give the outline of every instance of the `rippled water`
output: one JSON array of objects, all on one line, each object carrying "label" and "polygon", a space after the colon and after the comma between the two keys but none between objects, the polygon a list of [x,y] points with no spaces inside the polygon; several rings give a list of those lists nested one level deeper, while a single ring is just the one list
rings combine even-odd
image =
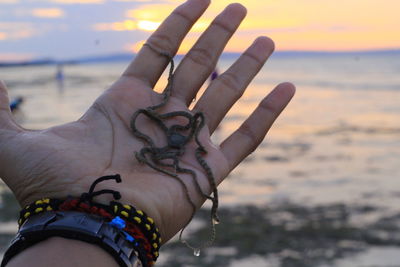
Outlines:
[{"label": "rippled water", "polygon": [[[290,81],[297,85],[297,94],[287,109],[278,120],[261,146],[230,175],[220,189],[222,206],[244,204],[269,205],[290,202],[311,206],[319,204],[342,203],[352,205],[371,205],[379,207],[379,216],[400,212],[400,52],[386,55],[350,54],[302,56],[274,56],[269,62],[233,109],[214,135],[213,140],[218,144],[238,127],[264,96],[279,82]],[[77,119],[91,104],[122,72],[127,63],[110,63],[91,65],[71,65],[64,68],[66,78],[63,91],[57,89],[54,66],[48,66],[0,69],[0,79],[5,80],[9,87],[11,97],[24,96],[25,100],[21,111],[15,116],[24,127],[38,129]],[[219,63],[219,69],[224,70],[234,61],[228,57]],[[356,223],[363,223],[367,219],[354,217]],[[339,266],[351,266],[344,260]]]}]

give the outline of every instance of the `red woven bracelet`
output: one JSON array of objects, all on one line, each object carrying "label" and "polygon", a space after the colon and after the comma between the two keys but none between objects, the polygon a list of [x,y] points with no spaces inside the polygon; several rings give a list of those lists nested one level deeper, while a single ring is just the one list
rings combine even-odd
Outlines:
[{"label": "red woven bracelet", "polygon": [[111,201],[109,205],[100,204],[92,201],[93,197],[101,194],[112,193],[115,199],[121,198],[119,192],[111,190],[102,190],[94,192],[95,185],[102,181],[112,179],[121,182],[121,178],[117,175],[112,176],[105,176],[98,179],[93,183],[88,193],[84,193],[78,198],[70,197],[64,200],[46,198],[36,201],[22,209],[20,213],[20,218],[18,221],[19,227],[31,216],[48,211],[77,211],[100,216],[109,222],[118,216],[125,221],[125,226],[122,230],[139,241],[143,257],[142,262],[144,266],[152,266],[159,255],[158,251],[162,242],[158,228],[156,227],[153,219],[149,217],[142,211],[137,209],[130,205],[124,205],[115,201]]}]

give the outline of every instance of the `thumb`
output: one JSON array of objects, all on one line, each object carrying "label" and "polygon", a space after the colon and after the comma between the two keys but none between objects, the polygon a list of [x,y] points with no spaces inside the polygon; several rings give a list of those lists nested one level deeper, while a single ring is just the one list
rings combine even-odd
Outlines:
[{"label": "thumb", "polygon": [[7,89],[6,85],[5,85],[4,81],[0,80],[0,112],[5,112],[10,113],[9,100]]},{"label": "thumb", "polygon": [[7,88],[5,84],[1,79],[0,82],[0,129],[9,128],[15,128],[13,127],[15,123],[13,121],[11,112],[10,107],[10,103],[8,95]]}]

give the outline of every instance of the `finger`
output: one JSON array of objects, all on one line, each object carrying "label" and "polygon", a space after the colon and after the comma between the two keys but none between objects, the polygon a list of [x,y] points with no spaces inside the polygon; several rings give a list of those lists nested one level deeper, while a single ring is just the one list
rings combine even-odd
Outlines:
[{"label": "finger", "polygon": [[235,168],[238,164],[257,148],[264,138],[273,123],[289,102],[295,93],[295,86],[289,83],[282,83],[275,88],[259,105],[246,121],[230,136],[221,144],[221,151],[225,156],[229,165],[229,172]]},{"label": "finger", "polygon": [[174,82],[177,86],[172,90],[172,95],[183,100],[188,106],[198,90],[214,69],[217,61],[225,46],[244,18],[246,14],[246,10],[241,4],[231,4],[219,15],[214,20],[208,28],[202,35],[193,47],[183,59],[175,73]]},{"label": "finger", "polygon": [[8,95],[7,88],[4,82],[0,80],[0,129],[5,128],[9,128],[12,124],[12,117],[10,107],[10,103]]},{"label": "finger", "polygon": [[8,96],[8,91],[6,86],[4,82],[0,80],[0,113],[3,115],[7,115],[11,114],[9,97]]},{"label": "finger", "polygon": [[193,109],[203,112],[211,135],[217,127],[226,114],[235,102],[241,97],[248,85],[262,67],[268,58],[272,53],[274,49],[274,44],[272,40],[266,37],[259,37],[241,56],[228,70],[212,82],[203,95],[198,101]]},{"label": "finger", "polygon": [[146,42],[150,46],[143,46],[133,61],[128,67],[122,76],[134,77],[139,79],[153,87],[168,64],[168,59],[156,51],[168,54],[172,56],[175,55],[182,41],[192,26],[204,12],[210,3],[210,0],[188,0],[188,1],[176,8],[150,37]]}]

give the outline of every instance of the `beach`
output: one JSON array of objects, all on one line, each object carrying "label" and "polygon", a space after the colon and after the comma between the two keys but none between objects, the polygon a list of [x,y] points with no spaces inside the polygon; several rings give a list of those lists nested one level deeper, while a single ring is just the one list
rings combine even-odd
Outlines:
[{"label": "beach", "polygon": [[[221,223],[218,227],[216,244],[204,250],[198,258],[192,252],[176,242],[170,242],[161,249],[160,266],[264,266],[289,267],[294,266],[375,267],[400,266],[400,57],[400,51],[388,53],[286,53],[274,55],[253,82],[238,103],[233,107],[212,138],[218,145],[237,128],[270,90],[280,82],[290,81],[296,85],[297,93],[292,101],[276,122],[261,146],[233,171],[220,187]],[[64,83],[61,89],[55,79],[56,69],[54,65],[0,68],[0,76],[8,85],[11,99],[22,96],[25,100],[20,110],[15,114],[15,118],[24,128],[41,129],[78,119],[99,95],[114,82],[129,62],[108,63],[64,65]],[[0,206],[0,251],[3,252],[16,227],[12,222],[18,208],[6,188],[2,184],[3,200]],[[204,206],[193,226],[189,226],[187,238],[195,243],[208,236],[207,220],[209,205]],[[231,55],[221,59],[218,65],[219,72],[225,70],[234,60],[236,56]],[[164,76],[156,88],[161,91],[167,82]]]}]

